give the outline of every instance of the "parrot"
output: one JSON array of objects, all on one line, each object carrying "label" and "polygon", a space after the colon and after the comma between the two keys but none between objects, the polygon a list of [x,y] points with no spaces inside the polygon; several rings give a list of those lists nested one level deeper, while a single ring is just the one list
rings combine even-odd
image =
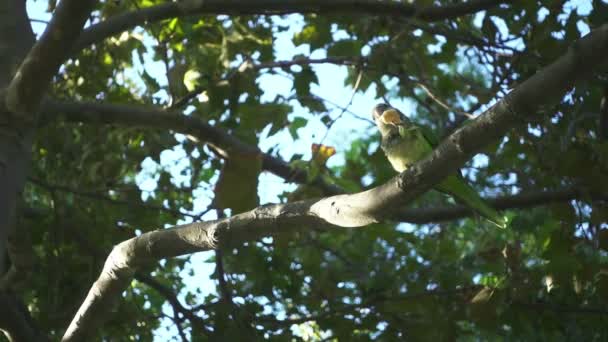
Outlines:
[{"label": "parrot", "polygon": [[[373,119],[381,135],[381,147],[395,171],[402,172],[411,165],[429,155],[438,144],[437,140],[428,128],[414,123],[401,112],[387,104],[382,103],[375,106],[373,110]],[[485,202],[471,186],[467,184],[460,174],[455,174],[447,177],[435,186],[435,190],[449,194],[457,200],[488,220],[499,228],[506,228],[507,224],[506,217],[501,216],[498,212]]]}]

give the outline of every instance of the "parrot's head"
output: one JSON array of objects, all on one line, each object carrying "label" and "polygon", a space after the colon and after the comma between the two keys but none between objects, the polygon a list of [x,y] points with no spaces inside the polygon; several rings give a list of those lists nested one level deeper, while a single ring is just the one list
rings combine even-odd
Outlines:
[{"label": "parrot's head", "polygon": [[398,130],[399,125],[408,127],[411,123],[410,121],[403,113],[387,104],[381,103],[374,107],[372,115],[375,122],[382,136],[388,135]]}]

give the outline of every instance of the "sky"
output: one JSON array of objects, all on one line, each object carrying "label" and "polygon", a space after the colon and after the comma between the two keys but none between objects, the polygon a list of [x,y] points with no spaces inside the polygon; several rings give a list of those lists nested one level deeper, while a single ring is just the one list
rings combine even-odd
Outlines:
[{"label": "sky", "polygon": [[[376,94],[373,86],[363,93],[357,92],[353,97],[353,88],[344,85],[347,67],[325,64],[312,66],[317,72],[319,84],[312,87],[312,92],[321,95],[330,103],[343,107],[348,106],[349,111],[340,116],[329,132],[317,116],[313,116],[305,109],[294,103],[294,111],[290,114],[290,118],[300,116],[308,119],[309,123],[298,131],[299,139],[294,142],[287,129],[271,137],[262,136],[259,146],[262,151],[267,151],[274,146],[281,145],[280,156],[285,160],[289,160],[293,154],[302,154],[305,160],[310,159],[310,147],[312,143],[321,143],[337,148],[337,155],[329,160],[329,166],[343,164],[343,152],[349,148],[354,138],[370,133],[372,128],[370,123],[359,118],[369,119],[371,110],[380,100],[376,98]],[[183,169],[188,167],[184,151],[179,145],[174,147],[169,146],[161,155],[160,165],[148,158],[142,162],[142,170],[135,180],[142,190],[144,199],[152,194],[156,186],[155,172],[160,168],[170,170],[176,182],[184,181],[185,177],[181,173]],[[193,291],[198,287],[203,291],[197,297],[201,299],[211,293],[215,293],[215,283],[210,280],[210,276],[214,270],[214,264],[204,262],[213,256],[213,252],[201,252],[188,257],[190,261],[181,273],[187,291]],[[275,35],[275,52],[277,60],[291,60],[293,56],[299,54],[308,55],[312,58],[325,58],[324,52],[319,50],[311,52],[307,46],[295,47],[291,41],[292,36],[304,26],[300,15],[289,15],[275,20],[290,27],[288,31]],[[280,178],[266,172],[261,174],[259,184],[259,196],[262,204],[279,202],[278,195],[287,190],[295,188],[293,184],[287,184]],[[279,75],[265,75],[259,78],[259,83],[264,92],[263,100],[271,100],[278,94],[289,97],[292,87],[291,80]],[[134,60],[133,70],[128,71],[124,76],[138,81],[138,73],[145,68],[147,72],[158,80],[161,85],[166,84],[163,66],[158,62],[154,62],[149,55],[142,64]],[[193,192],[195,213],[204,211],[212,199],[212,187],[204,185]],[[47,22],[50,18],[50,14],[46,13],[47,1],[29,1],[27,3],[30,18]],[[162,327],[156,332],[156,340],[165,341],[168,337],[177,335],[177,331],[170,320],[165,320]],[[567,3],[565,7],[576,11],[582,15],[589,13],[591,6],[591,0],[574,0]],[[391,101],[392,105],[398,107],[406,114],[414,108],[407,101]],[[47,25],[43,22],[33,22],[32,27],[38,36]],[[343,110],[329,105],[331,118],[337,118]],[[589,29],[582,21],[578,26],[581,35],[588,33]],[[498,25],[503,34],[507,34],[505,26],[498,18]],[[477,166],[482,166],[485,162],[483,158],[478,158],[473,162]],[[211,212],[202,218],[208,220],[215,218],[215,213]],[[150,48],[153,42],[148,36],[143,42]],[[166,304],[164,308],[167,314],[171,315],[170,305]],[[541,10],[538,15],[541,20],[548,13]],[[476,16],[476,20],[480,23],[483,18],[483,13]],[[182,291],[178,296],[183,302],[186,292]],[[346,33],[334,32],[335,37]],[[306,325],[300,327],[305,335]],[[181,140],[186,138],[182,135],[177,135]],[[187,219],[179,223],[188,223]]]}]

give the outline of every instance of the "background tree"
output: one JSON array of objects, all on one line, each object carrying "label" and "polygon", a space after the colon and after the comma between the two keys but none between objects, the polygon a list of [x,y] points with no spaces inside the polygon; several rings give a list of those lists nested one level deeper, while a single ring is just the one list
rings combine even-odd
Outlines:
[{"label": "background tree", "polygon": [[[195,340],[292,339],[318,340],[541,339],[603,340],[608,338],[608,272],[608,183],[604,181],[608,168],[605,56],[608,52],[608,5],[602,1],[393,1],[315,0],[95,1],[69,0],[44,2],[53,20],[39,24],[46,32],[35,38],[24,0],[6,0],[0,6],[0,234],[0,327],[9,339],[26,341],[50,339],[169,339]],[[379,137],[370,121],[372,106],[382,98],[403,109],[412,119],[429,126],[446,139],[433,155],[397,177],[378,147]],[[473,217],[469,211],[429,188],[461,166],[468,181],[512,219],[510,230],[498,230]],[[353,90],[347,106],[339,109],[316,91],[322,72],[348,70],[343,84]],[[341,142],[331,162],[291,154],[310,149],[311,138],[302,132],[321,123],[327,132],[312,138],[314,143]],[[258,180],[269,172],[283,179],[271,187],[283,204],[258,206],[269,200]],[[279,40],[287,37],[303,54],[283,60]],[[206,266],[189,254],[207,249]],[[196,272],[196,283],[184,284],[188,272]],[[357,107],[355,97],[366,98],[367,108]],[[331,138],[341,128],[349,137]],[[480,114],[479,118],[463,125],[465,119]]]}]

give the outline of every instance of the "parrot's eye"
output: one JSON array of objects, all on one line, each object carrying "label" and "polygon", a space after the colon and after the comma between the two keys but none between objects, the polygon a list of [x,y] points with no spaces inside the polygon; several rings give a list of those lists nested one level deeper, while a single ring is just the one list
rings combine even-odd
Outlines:
[{"label": "parrot's eye", "polygon": [[380,117],[383,112],[391,108],[389,105],[382,103],[377,105],[376,105],[372,111],[373,115],[372,115],[374,119]]}]

